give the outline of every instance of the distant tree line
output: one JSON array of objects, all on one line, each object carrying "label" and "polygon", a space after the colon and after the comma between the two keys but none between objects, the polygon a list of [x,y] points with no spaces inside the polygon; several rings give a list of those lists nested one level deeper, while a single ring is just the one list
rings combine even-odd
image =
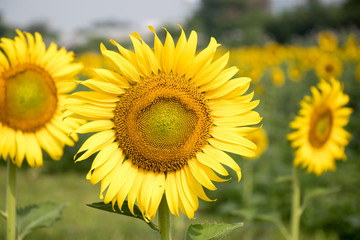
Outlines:
[{"label": "distant tree line", "polygon": [[200,8],[196,12],[187,22],[186,29],[194,29],[206,36],[214,36],[220,42],[228,46],[261,44],[270,39],[272,39],[280,43],[289,43],[294,37],[303,36],[320,29],[328,29],[339,30],[354,27],[359,28],[360,24],[360,0],[347,0],[341,5],[326,5],[322,4],[317,0],[308,0],[307,4],[291,9],[285,11],[279,14],[271,14],[269,0],[202,0]]}]

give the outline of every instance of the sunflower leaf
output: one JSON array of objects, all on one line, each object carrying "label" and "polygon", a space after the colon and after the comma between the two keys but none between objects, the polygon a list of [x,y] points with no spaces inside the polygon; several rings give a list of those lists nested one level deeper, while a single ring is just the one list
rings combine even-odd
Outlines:
[{"label": "sunflower leaf", "polygon": [[0,211],[0,216],[4,218],[5,220],[7,217],[7,213],[5,211],[1,210]]},{"label": "sunflower leaf", "polygon": [[285,239],[291,239],[291,236],[288,230],[285,226],[281,219],[280,215],[276,212],[273,213],[263,214],[257,215],[255,219],[256,219],[273,223],[279,230],[283,235]]},{"label": "sunflower leaf", "polygon": [[125,200],[120,211],[118,206],[116,202],[113,207],[111,203],[106,204],[103,202],[97,202],[89,204],[86,204],[87,206],[101,210],[113,213],[115,213],[123,215],[140,219],[144,221],[151,228],[156,231],[159,231],[159,227],[153,222],[149,219],[143,216],[139,208],[135,205],[134,206],[134,213],[135,215],[132,214],[128,206],[128,204],[126,200]]},{"label": "sunflower leaf", "polygon": [[304,210],[310,201],[316,198],[332,194],[339,192],[342,189],[338,188],[314,188],[316,189],[311,189],[306,192],[305,191],[302,207],[302,211]]},{"label": "sunflower leaf", "polygon": [[236,223],[232,224],[220,223],[219,224],[215,223],[200,223],[198,224],[191,224],[188,228],[186,234],[186,240],[212,240],[221,239],[236,229],[243,226],[243,223]]},{"label": "sunflower leaf", "polygon": [[30,205],[23,208],[18,208],[17,211],[17,218],[16,216],[18,238],[17,239],[21,240],[32,231],[37,228],[45,227],[49,227],[53,225],[56,221],[62,218],[62,212],[63,208],[68,204],[64,203],[56,203],[47,202],[34,205]]}]

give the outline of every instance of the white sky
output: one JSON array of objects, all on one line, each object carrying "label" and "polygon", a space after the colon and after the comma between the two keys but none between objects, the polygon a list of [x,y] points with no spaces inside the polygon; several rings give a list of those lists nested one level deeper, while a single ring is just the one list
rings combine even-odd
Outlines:
[{"label": "white sky", "polygon": [[180,23],[184,22],[185,17],[190,15],[195,9],[199,0],[1,0],[0,5],[0,12],[4,22],[18,28],[24,27],[31,23],[38,22],[46,22],[51,29],[62,32],[67,31],[73,31],[82,28],[88,28],[95,22],[108,20],[115,21],[125,21],[138,26],[152,24],[171,22]]},{"label": "white sky", "polygon": [[[184,23],[186,17],[191,16],[199,5],[201,0],[0,0],[0,13],[4,22],[15,28],[22,29],[32,23],[46,22],[49,28],[60,33],[61,41],[65,44],[73,39],[77,37],[77,31],[81,29],[89,29],[94,23],[103,21],[122,22],[130,23],[129,33],[136,31],[140,33],[145,33],[149,32],[146,26],[151,25],[155,27],[159,27],[166,23],[180,24]],[[274,12],[281,12],[281,10],[288,9],[302,4],[308,0],[269,0],[271,4],[271,10]],[[323,2],[341,2],[344,0],[320,0]]]},{"label": "white sky", "polygon": [[[0,12],[5,22],[19,28],[26,26],[30,23],[43,21],[47,22],[50,28],[59,31],[70,31],[91,26],[95,22],[107,20],[118,21],[126,21],[138,26],[148,23],[157,23],[162,24],[168,22],[183,23],[185,18],[193,13],[201,0],[0,0]],[[270,0],[272,11],[278,11],[300,5],[307,0]],[[328,3],[336,3],[343,2],[343,0],[321,0],[321,2]]]}]

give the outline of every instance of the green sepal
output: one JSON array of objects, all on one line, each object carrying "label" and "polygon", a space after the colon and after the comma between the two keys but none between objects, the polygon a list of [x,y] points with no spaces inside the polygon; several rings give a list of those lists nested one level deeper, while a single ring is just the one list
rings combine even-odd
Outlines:
[{"label": "green sepal", "polygon": [[236,229],[243,226],[243,223],[225,224],[227,223],[201,223],[197,224],[191,224],[188,228],[186,234],[186,240],[212,240],[221,239]]},{"label": "green sepal", "polygon": [[98,209],[100,210],[123,215],[140,219],[144,221],[148,226],[154,230],[159,232],[159,227],[149,219],[142,215],[141,211],[140,210],[137,206],[138,205],[134,205],[134,214],[136,215],[133,215],[128,206],[128,204],[126,200],[125,200],[120,211],[118,206],[116,202],[113,207],[111,203],[106,204],[103,202],[97,202],[89,204],[86,204],[87,206]]},{"label": "green sepal", "polygon": [[16,221],[17,227],[17,240],[21,240],[22,239],[35,229],[43,227],[49,227],[53,225],[57,221],[62,218],[62,212],[63,208],[68,205],[65,203],[56,203],[46,202],[43,203],[26,206],[22,208],[18,208],[17,211]]}]

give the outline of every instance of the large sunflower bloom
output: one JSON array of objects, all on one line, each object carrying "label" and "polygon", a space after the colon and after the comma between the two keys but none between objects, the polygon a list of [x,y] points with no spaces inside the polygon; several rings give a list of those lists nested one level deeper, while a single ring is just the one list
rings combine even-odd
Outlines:
[{"label": "large sunflower bloom", "polygon": [[72,146],[77,137],[75,133],[72,140],[67,133],[80,126],[78,119],[67,119],[62,122],[61,115],[65,94],[74,89],[76,85],[74,76],[82,70],[82,65],[78,63],[73,63],[74,57],[72,52],[68,52],[64,49],[57,50],[57,45],[52,42],[47,50],[40,33],[31,34],[17,31],[18,36],[13,40],[6,38],[2,38],[0,44],[0,98],[0,153],[4,161],[9,156],[16,165],[21,168],[25,156],[30,167],[40,167],[43,163],[42,148],[54,159],[59,160],[63,153],[64,144]]},{"label": "large sunflower bloom", "polygon": [[206,49],[196,55],[197,34],[193,31],[187,40],[183,30],[176,45],[168,32],[163,46],[152,27],[150,27],[155,37],[153,50],[145,43],[137,33],[130,35],[135,51],[130,51],[113,41],[120,53],[108,50],[101,44],[102,55],[114,65],[116,70],[94,69],[94,78],[81,83],[94,90],[74,93],[67,99],[65,116],[71,116],[92,121],[80,127],[77,133],[97,132],[87,140],[79,150],[82,154],[76,161],[84,160],[94,153],[99,151],[87,176],[91,183],[95,184],[101,181],[100,199],[107,188],[104,203],[117,202],[120,209],[126,198],[131,212],[136,202],[145,217],[154,218],[163,195],[165,195],[170,210],[173,215],[179,216],[179,209],[191,219],[198,206],[198,198],[209,201],[202,187],[212,190],[216,189],[212,181],[225,181],[215,173],[227,177],[228,173],[223,164],[236,171],[239,182],[241,175],[240,169],[234,160],[223,151],[230,152],[246,156],[253,156],[256,145],[244,137],[256,127],[246,127],[261,122],[260,114],[251,110],[258,105],[259,101],[251,101],[253,94],[243,95],[249,88],[250,78],[232,78],[239,70],[235,67],[225,68],[229,57],[228,52],[216,60],[212,59],[219,45],[213,37]]},{"label": "large sunflower bloom", "polygon": [[317,88],[313,87],[311,89],[313,97],[307,96],[301,101],[302,108],[299,112],[299,116],[296,117],[294,121],[290,123],[290,127],[296,130],[295,132],[288,134],[288,138],[291,142],[292,147],[296,148],[294,164],[296,166],[301,165],[307,168],[307,171],[319,175],[328,170],[335,170],[335,159],[347,159],[344,151],[345,147],[349,142],[351,136],[348,132],[344,130],[344,126],[348,123],[350,115],[352,111],[350,108],[344,107],[349,101],[348,95],[344,94],[341,83],[334,79],[329,81],[321,80]]}]

